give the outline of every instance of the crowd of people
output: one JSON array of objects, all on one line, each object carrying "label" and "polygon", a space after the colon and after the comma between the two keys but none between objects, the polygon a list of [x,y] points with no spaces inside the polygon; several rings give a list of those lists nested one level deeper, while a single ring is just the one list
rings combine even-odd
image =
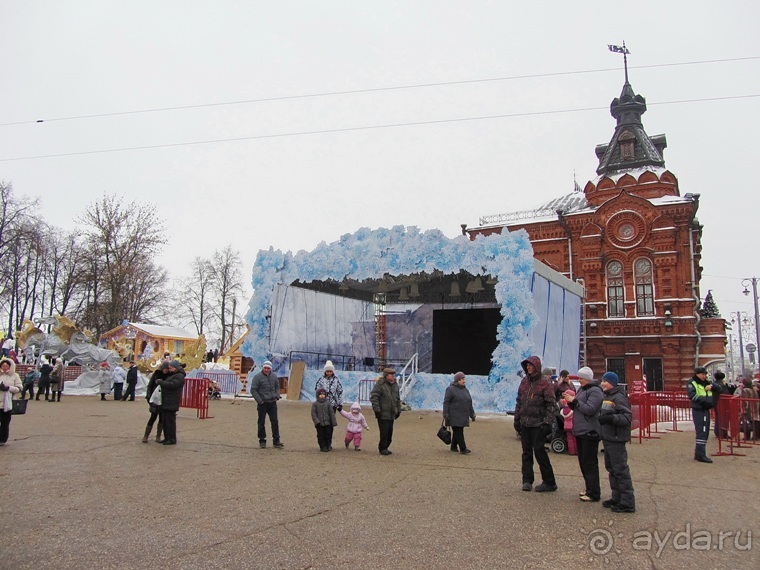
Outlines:
[{"label": "crowd of people", "polygon": [[[522,490],[543,493],[556,491],[558,486],[546,445],[558,430],[564,432],[568,452],[576,457],[585,486],[579,497],[582,502],[597,502],[617,513],[635,513],[635,499],[626,446],[631,437],[632,413],[626,391],[615,372],[608,371],[596,379],[590,367],[582,367],[576,372],[577,386],[571,381],[568,370],[562,370],[555,382],[552,369],[542,369],[539,356],[530,356],[521,363],[524,374],[518,388],[514,416],[514,427],[521,441]],[[742,426],[746,438],[760,430],[760,383],[744,380],[741,387],[733,391],[725,382],[725,375],[719,370],[711,383],[706,368],[697,367],[685,388],[691,405],[696,437],[694,460],[705,463],[713,463],[706,451],[712,411],[720,397],[737,396],[742,398]],[[330,452],[338,414],[347,420],[344,446],[361,452],[362,432],[370,429],[358,402],[351,403],[349,411],[344,410],[343,389],[332,362],[328,360],[314,388],[316,398],[310,409],[320,452]],[[60,402],[63,389],[63,364],[60,358],[42,359],[39,368],[30,370],[22,381],[16,373],[14,359],[4,355],[0,361],[0,397],[4,398],[0,418],[0,445],[7,443],[13,400],[27,397]],[[146,396],[150,413],[142,441],[147,443],[156,424],[156,441],[168,446],[177,444],[176,415],[180,405],[185,376],[182,364],[167,354],[149,379]],[[379,431],[378,452],[383,456],[390,456],[394,424],[401,414],[402,407],[395,369],[385,368],[371,390],[370,401]],[[277,409],[281,386],[269,360],[251,380],[251,394],[257,405],[257,436],[261,449],[267,446],[266,421],[268,417],[273,447],[282,449]],[[444,425],[452,430],[450,450],[469,455],[472,451],[466,444],[464,430],[476,417],[465,374],[458,371],[445,391],[442,407]],[[101,400],[113,391],[114,400],[134,401],[138,375],[134,362],[128,361],[125,368],[102,364],[99,373]],[[602,501],[598,458],[601,444],[610,488],[610,498]],[[715,432],[719,436],[725,429],[716,415]],[[534,460],[538,465],[541,481],[535,486]]]},{"label": "crowd of people", "polygon": [[[556,491],[558,486],[546,446],[547,438],[552,434],[558,412],[568,433],[568,451],[576,453],[585,488],[578,496],[582,502],[601,502],[601,491],[598,456],[600,441],[604,450],[604,462],[610,484],[610,498],[602,502],[603,506],[617,513],[635,513],[635,499],[625,444],[630,441],[632,420],[631,408],[623,386],[619,385],[619,378],[613,371],[606,372],[601,379],[595,379],[593,371],[588,367],[582,367],[576,374],[580,385],[577,391],[569,380],[569,373],[563,369],[557,383],[552,382],[550,369],[542,370],[540,358],[532,355],[521,363],[525,374],[518,388],[514,420],[514,426],[521,439],[522,451],[522,490],[543,493]],[[534,487],[534,457],[539,467],[542,482]]]}]

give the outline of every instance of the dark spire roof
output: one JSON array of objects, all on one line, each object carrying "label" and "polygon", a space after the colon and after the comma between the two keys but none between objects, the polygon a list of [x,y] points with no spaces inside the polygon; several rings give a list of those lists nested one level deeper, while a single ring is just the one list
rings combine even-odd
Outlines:
[{"label": "dark spire roof", "polygon": [[612,138],[607,145],[597,145],[596,154],[600,161],[596,172],[600,175],[647,166],[655,166],[664,167],[663,151],[666,146],[665,136],[661,135],[650,138],[645,131],[640,118],[647,111],[645,97],[635,94],[630,84],[626,81],[623,87],[620,97],[613,100],[610,106],[611,115],[617,120],[617,125]]}]

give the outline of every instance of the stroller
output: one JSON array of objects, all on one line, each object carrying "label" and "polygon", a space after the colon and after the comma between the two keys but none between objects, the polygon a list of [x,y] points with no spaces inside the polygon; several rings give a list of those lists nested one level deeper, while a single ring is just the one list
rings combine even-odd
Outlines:
[{"label": "stroller", "polygon": [[552,451],[559,454],[566,452],[568,448],[567,439],[567,435],[564,429],[564,418],[557,413],[552,423],[552,432],[547,436],[546,440]]},{"label": "stroller", "polygon": [[221,398],[221,391],[219,386],[217,382],[209,380],[208,389],[208,395],[209,399],[217,400]]}]

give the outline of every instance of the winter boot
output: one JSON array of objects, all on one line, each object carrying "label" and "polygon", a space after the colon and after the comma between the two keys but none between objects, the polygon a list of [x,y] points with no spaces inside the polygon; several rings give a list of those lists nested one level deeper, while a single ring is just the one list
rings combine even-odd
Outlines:
[{"label": "winter boot", "polygon": [[709,463],[713,463],[713,460],[707,456],[706,451],[706,445],[697,445],[695,448],[695,460],[699,462]]},{"label": "winter boot", "polygon": [[156,442],[161,442],[161,440],[163,429],[161,425],[160,424],[157,428],[156,438]]},{"label": "winter boot", "polygon": [[152,426],[147,426],[145,429],[144,436],[142,439],[143,444],[144,443],[148,443],[148,441],[152,428]]},{"label": "winter boot", "polygon": [[59,402],[61,401],[61,397],[62,393],[60,390],[57,395],[57,401]]}]

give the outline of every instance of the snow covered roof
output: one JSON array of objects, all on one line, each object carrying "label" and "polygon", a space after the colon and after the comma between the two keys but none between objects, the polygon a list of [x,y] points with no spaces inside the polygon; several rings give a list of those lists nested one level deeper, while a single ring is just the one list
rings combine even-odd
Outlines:
[{"label": "snow covered roof", "polygon": [[526,223],[533,223],[543,221],[557,220],[557,210],[561,210],[564,214],[573,213],[588,208],[588,203],[583,192],[574,191],[569,194],[551,200],[532,209],[500,214],[479,217],[479,222],[480,226],[488,226],[492,225],[503,226],[520,225]]},{"label": "snow covered roof", "polygon": [[156,325],[140,323],[129,323],[132,327],[137,328],[145,332],[151,336],[158,337],[194,339],[198,338],[198,335],[176,327]]},{"label": "snow covered roof", "polygon": [[668,172],[667,168],[649,165],[650,166],[643,166],[600,175],[595,178],[592,182],[596,187],[602,179],[607,178],[616,183],[621,178],[626,175],[630,175],[637,179],[645,172],[650,172],[656,174],[659,181],[663,173]]}]

